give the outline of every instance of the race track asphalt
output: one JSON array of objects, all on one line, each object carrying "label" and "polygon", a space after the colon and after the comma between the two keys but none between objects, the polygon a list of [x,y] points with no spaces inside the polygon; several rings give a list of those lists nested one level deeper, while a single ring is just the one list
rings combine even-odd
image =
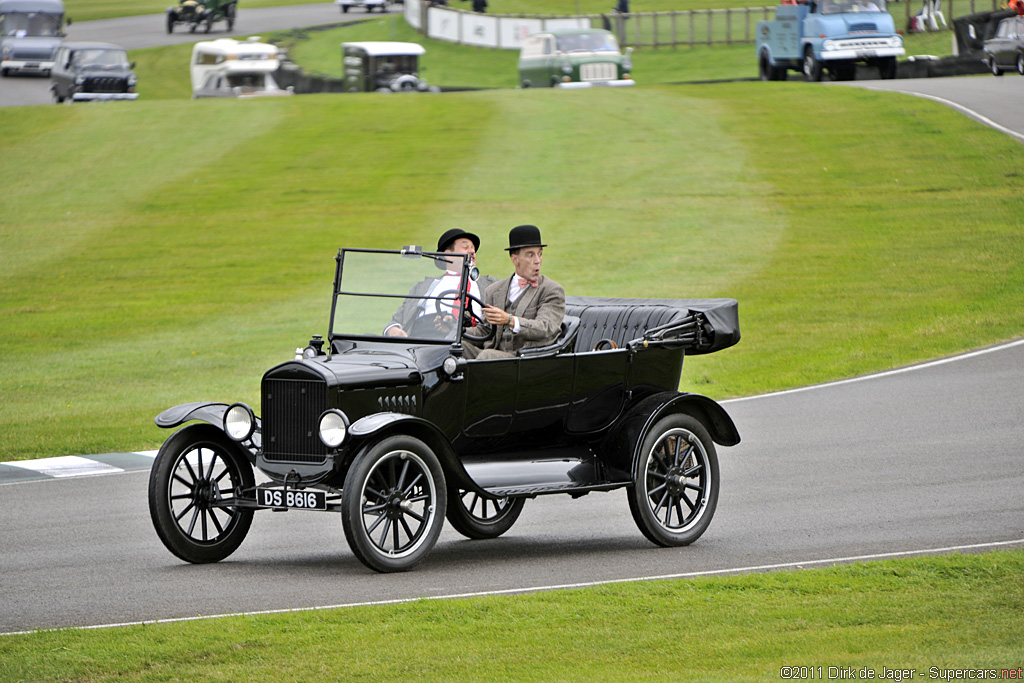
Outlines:
[{"label": "race track asphalt", "polygon": [[[737,447],[719,449],[723,485],[717,512],[708,532],[691,547],[664,549],[647,543],[632,521],[623,491],[591,494],[577,500],[557,495],[528,501],[522,518],[505,537],[488,541],[467,541],[447,526],[430,556],[411,573],[378,575],[363,567],[347,548],[337,514],[304,512],[259,512],[243,546],[225,562],[191,566],[176,559],[160,544],[148,516],[147,470],[57,478],[48,475],[0,485],[0,526],[4,531],[0,565],[0,634],[42,628],[115,624],[273,610],[305,609],[442,596],[523,591],[621,580],[818,566],[887,556],[1024,547],[1024,393],[1024,340],[949,360],[803,390],[725,402],[744,440]],[[116,468],[147,465],[147,455],[116,454]]]}]

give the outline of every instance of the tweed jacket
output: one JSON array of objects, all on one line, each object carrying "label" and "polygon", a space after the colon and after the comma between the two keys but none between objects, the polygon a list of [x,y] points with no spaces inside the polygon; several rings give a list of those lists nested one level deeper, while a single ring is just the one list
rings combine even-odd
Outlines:
[{"label": "tweed jacket", "polygon": [[519,318],[520,332],[514,335],[510,326],[505,326],[497,331],[493,339],[484,344],[483,349],[493,349],[513,353],[523,348],[541,347],[554,342],[560,331],[565,312],[565,293],[561,285],[541,274],[537,287],[527,287],[514,304],[509,301],[509,292],[513,275],[490,285],[484,293],[483,299],[485,304],[502,309]]}]

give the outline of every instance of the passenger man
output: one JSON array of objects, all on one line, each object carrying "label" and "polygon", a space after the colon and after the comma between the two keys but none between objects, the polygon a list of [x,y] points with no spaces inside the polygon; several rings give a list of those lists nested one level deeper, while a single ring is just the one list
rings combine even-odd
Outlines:
[{"label": "passenger man", "polygon": [[533,225],[520,225],[510,230],[508,251],[515,271],[510,277],[491,284],[484,293],[483,301],[486,305],[483,314],[488,324],[496,329],[494,337],[483,345],[482,349],[466,342],[466,357],[480,360],[513,357],[518,349],[539,347],[553,343],[560,332],[565,310],[565,290],[556,282],[540,273],[544,246],[539,228]]},{"label": "passenger man", "polygon": [[[418,319],[438,312],[436,300],[419,298],[438,295],[444,292],[453,290],[458,291],[460,284],[462,259],[454,259],[443,276],[435,278],[427,278],[413,286],[409,293],[409,297],[394,315],[391,322],[384,330],[385,335],[395,337],[409,337]],[[439,238],[436,251],[466,254],[471,270],[475,265],[475,256],[480,244],[479,236],[458,228],[454,228],[447,231]],[[468,291],[472,295],[480,299],[482,290],[495,280],[489,276],[480,276],[477,281],[470,281]],[[437,337],[437,332],[428,329],[416,330],[415,336]]]}]

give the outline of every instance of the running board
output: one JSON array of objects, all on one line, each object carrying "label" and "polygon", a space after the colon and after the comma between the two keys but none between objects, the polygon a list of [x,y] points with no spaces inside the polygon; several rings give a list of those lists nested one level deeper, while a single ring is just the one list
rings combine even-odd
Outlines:
[{"label": "running board", "polygon": [[595,457],[581,458],[540,458],[532,460],[511,460],[463,461],[466,471],[478,486],[496,497],[534,497],[539,495],[560,494],[584,495],[592,491],[607,491],[633,484],[624,472],[611,470]]}]

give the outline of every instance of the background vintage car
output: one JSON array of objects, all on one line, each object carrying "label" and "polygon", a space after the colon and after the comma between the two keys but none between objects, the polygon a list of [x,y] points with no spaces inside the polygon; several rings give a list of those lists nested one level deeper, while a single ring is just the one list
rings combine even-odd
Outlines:
[{"label": "background vintage car", "polygon": [[166,28],[168,33],[172,33],[176,25],[181,24],[187,27],[190,32],[195,32],[199,26],[203,26],[206,33],[210,32],[215,22],[226,21],[228,31],[232,31],[237,14],[237,0],[185,0],[179,4],[166,9]]},{"label": "background vintage car", "polygon": [[[725,349],[739,341],[736,301],[728,299],[682,301],[569,297],[559,337],[546,347],[525,349],[512,358],[466,360],[462,346],[476,331],[467,310],[470,269],[462,256],[416,250],[343,249],[338,253],[329,338],[314,337],[292,360],[267,370],[261,382],[262,420],[246,404],[192,403],[172,407],[155,418],[159,427],[170,428],[200,420],[175,432],[162,446],[150,474],[150,512],[157,534],[172,553],[189,562],[214,562],[229,556],[243,541],[256,509],[299,509],[339,512],[350,548],[365,565],[380,572],[409,570],[430,552],[445,518],[464,536],[480,539],[498,537],[514,525],[527,499],[550,494],[582,495],[625,488],[630,511],[640,531],[657,546],[683,546],[697,540],[709,526],[718,502],[719,474],[715,445],[738,444],[740,436],[724,409],[707,397],[677,391],[685,355]],[[405,338],[385,335],[397,307],[410,302],[423,311]],[[459,260],[456,290],[435,291],[451,258]],[[270,479],[269,485],[255,486],[253,467]]]},{"label": "background vintage car", "polygon": [[339,5],[341,12],[346,13],[353,8],[362,8],[368,13],[376,9],[382,12],[387,12],[388,5],[390,4],[389,0],[334,0],[335,4]]},{"label": "background vintage car", "polygon": [[630,47],[623,55],[614,34],[609,31],[597,29],[574,29],[533,34],[526,38],[521,49],[518,67],[521,87],[590,87],[594,85],[621,86],[632,86],[634,82],[631,77],[632,63]]},{"label": "background vintage car", "polygon": [[1024,16],[1012,16],[1001,20],[994,36],[984,42],[984,50],[989,67],[992,73],[997,76],[1001,76],[1006,70],[1016,70],[1019,74],[1024,75]]},{"label": "background vintage car", "polygon": [[51,75],[51,91],[55,103],[89,101],[134,100],[139,97],[136,91],[137,77],[133,70],[135,64],[129,62],[126,51],[121,47],[106,43],[80,42],[66,42],[58,49]]},{"label": "background vintage car", "polygon": [[426,51],[424,47],[416,43],[391,41],[363,41],[342,43],[342,55],[345,83],[344,87],[347,92],[409,92],[438,91],[438,88],[429,86],[426,80],[419,77],[419,59]]}]

